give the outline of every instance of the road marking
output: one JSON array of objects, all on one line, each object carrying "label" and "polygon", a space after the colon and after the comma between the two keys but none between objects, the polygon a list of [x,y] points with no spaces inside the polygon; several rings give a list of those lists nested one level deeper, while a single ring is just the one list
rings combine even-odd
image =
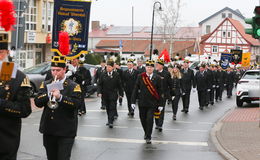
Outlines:
[{"label": "road marking", "polygon": [[208,132],[208,130],[187,130],[190,132]]},{"label": "road marking", "polygon": [[175,123],[179,123],[192,124],[194,122],[184,121],[175,121]]},{"label": "road marking", "polygon": [[[77,136],[76,138],[77,140],[90,141],[104,142],[108,142],[125,143],[131,143],[142,144],[146,142],[144,140],[134,139],[127,139],[111,138],[105,138],[93,137],[89,137]],[[180,141],[168,141],[152,140],[153,144],[176,144],[180,145],[197,146],[203,146],[207,147],[208,145],[208,143],[206,142],[196,142]]]},{"label": "road marking", "polygon": [[215,124],[214,123],[206,122],[198,122],[198,124],[211,125]]},{"label": "road marking", "polygon": [[[102,109],[98,110],[86,110],[86,113],[91,112],[106,112],[106,110],[100,110]],[[124,113],[128,113],[130,111],[126,110],[117,110],[117,112]]]}]

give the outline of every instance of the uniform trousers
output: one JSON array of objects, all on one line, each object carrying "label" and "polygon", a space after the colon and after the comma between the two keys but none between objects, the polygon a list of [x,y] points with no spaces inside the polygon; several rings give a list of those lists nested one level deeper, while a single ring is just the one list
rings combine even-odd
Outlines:
[{"label": "uniform trousers", "polygon": [[227,96],[232,96],[233,84],[227,84],[226,86],[227,92]]},{"label": "uniform trousers", "polygon": [[147,139],[151,139],[152,132],[153,130],[154,116],[155,108],[151,107],[139,107],[139,114],[142,126],[145,134],[145,138]]},{"label": "uniform trousers", "polygon": [[119,116],[117,114],[117,106],[116,108],[117,104],[117,99],[112,99],[104,97],[103,99],[106,106],[106,110],[108,118],[108,122],[109,124],[113,124],[114,118],[115,116]]},{"label": "uniform trousers", "polygon": [[156,126],[161,127],[163,126],[165,112],[166,98],[163,98],[163,107],[162,105],[163,109],[164,110],[162,110],[160,115],[158,119],[155,119],[155,122]]},{"label": "uniform trousers", "polygon": [[70,160],[72,147],[74,143],[74,137],[66,137],[56,136],[48,135],[44,134],[43,137],[43,143],[46,150],[48,160]]},{"label": "uniform trousers", "polygon": [[187,92],[186,90],[185,95],[182,95],[183,107],[183,109],[188,110],[189,109],[190,99],[190,94],[191,90],[188,91]]},{"label": "uniform trousers", "polygon": [[[176,95],[174,99],[172,101],[172,106],[173,114],[176,115],[177,115],[178,108],[178,104],[180,99],[180,95]],[[185,95],[184,94],[184,96],[185,96]],[[185,108],[185,107],[184,106],[184,108]]]},{"label": "uniform trousers", "polygon": [[126,94],[127,100],[128,109],[129,113],[133,113],[134,111],[131,106],[132,102],[131,104],[131,99],[132,93],[131,92],[127,92]]},{"label": "uniform trousers", "polygon": [[207,90],[199,90],[198,93],[199,106],[201,107],[205,107],[207,102],[206,97],[207,99]]}]

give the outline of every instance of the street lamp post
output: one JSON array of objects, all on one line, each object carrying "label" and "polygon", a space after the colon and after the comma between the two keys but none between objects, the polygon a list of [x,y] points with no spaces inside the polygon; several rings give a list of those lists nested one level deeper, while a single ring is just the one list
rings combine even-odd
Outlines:
[{"label": "street lamp post", "polygon": [[150,61],[152,59],[152,55],[153,45],[153,37],[154,23],[154,13],[156,4],[157,4],[161,5],[159,7],[160,12],[162,10],[161,3],[158,1],[156,1],[155,3],[154,1],[153,8],[152,22],[151,37],[150,52]]}]

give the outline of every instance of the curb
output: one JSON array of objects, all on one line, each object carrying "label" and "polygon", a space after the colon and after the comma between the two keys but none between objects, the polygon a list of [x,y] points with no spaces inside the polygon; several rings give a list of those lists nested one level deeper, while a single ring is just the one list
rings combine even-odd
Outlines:
[{"label": "curb", "polygon": [[235,110],[235,108],[232,109],[225,114],[220,120],[218,120],[216,124],[215,123],[212,129],[211,128],[210,134],[211,140],[214,145],[219,153],[220,153],[221,156],[227,160],[239,160],[236,158],[225,149],[219,141],[216,134],[217,134],[217,132],[221,130],[223,123],[222,121],[226,115]]}]

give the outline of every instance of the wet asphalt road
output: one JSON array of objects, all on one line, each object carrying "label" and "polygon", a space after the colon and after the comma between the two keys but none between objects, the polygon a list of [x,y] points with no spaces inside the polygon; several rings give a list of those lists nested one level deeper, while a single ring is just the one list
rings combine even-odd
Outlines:
[{"label": "wet asphalt road", "polygon": [[[235,106],[235,99],[234,95],[230,100],[226,98],[225,93],[223,93],[223,101],[210,106],[202,111],[198,109],[197,93],[192,93],[191,98],[190,111],[187,115],[179,111],[182,109],[182,101],[179,102],[179,109],[176,122],[172,120],[172,112],[171,105],[166,105],[166,112],[163,132],[154,131],[152,136],[153,142],[150,146],[144,143],[143,136],[144,135],[139,118],[137,109],[134,118],[129,118],[127,115],[126,99],[124,99],[122,106],[118,106],[119,119],[116,120],[114,129],[109,129],[105,124],[107,120],[106,112],[101,110],[100,109],[100,99],[94,96],[86,99],[87,115],[79,118],[78,135],[74,144],[71,159],[74,160],[155,160],[192,160],[222,160],[223,158],[218,154],[210,140],[209,132],[216,121],[224,115],[227,111]],[[17,160],[46,160],[46,154],[42,144],[42,135],[38,132],[41,111],[38,111],[31,114],[29,118],[23,120],[21,142]]]}]

